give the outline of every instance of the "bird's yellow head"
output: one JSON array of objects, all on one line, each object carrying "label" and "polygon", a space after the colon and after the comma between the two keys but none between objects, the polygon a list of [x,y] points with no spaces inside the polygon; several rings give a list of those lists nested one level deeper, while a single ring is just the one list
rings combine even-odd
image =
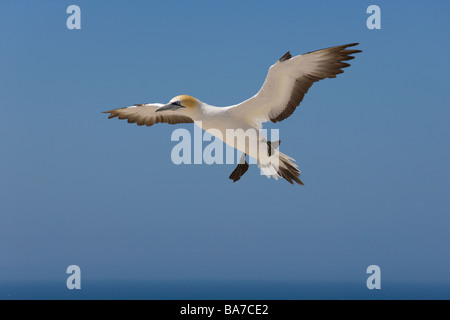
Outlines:
[{"label": "bird's yellow head", "polygon": [[199,104],[199,100],[191,96],[187,95],[180,95],[175,97],[169,102],[174,103],[180,102],[181,106],[192,109],[198,106]]},{"label": "bird's yellow head", "polygon": [[200,101],[197,99],[191,96],[185,95],[180,95],[171,99],[169,103],[166,105],[157,109],[156,111],[167,111],[169,110],[174,111],[178,109],[193,110],[200,106]]}]

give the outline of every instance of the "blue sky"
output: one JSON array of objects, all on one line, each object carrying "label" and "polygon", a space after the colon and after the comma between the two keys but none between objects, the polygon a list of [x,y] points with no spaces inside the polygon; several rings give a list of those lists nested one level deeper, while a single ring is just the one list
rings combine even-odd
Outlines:
[{"label": "blue sky", "polygon": [[[390,1],[286,1],[281,4],[275,1],[163,1],[76,1],[1,1],[0,6],[0,109],[0,281],[64,280],[66,266],[79,264],[86,280],[181,280],[360,281],[365,284],[367,265],[380,265],[385,283],[450,283],[449,229],[450,221],[449,79],[448,3],[440,1],[398,3]],[[260,89],[269,66],[289,50],[293,55],[350,42],[360,42],[361,52],[340,77],[315,84],[293,116],[268,128],[280,128],[281,150],[296,159],[302,172],[303,187],[264,178],[254,166],[237,184],[227,179],[234,165],[194,165],[176,166],[170,161],[172,125],[161,125],[145,128],[106,118],[102,111],[143,102],[166,102],[178,94],[190,94],[212,105],[225,106],[247,99]],[[366,8],[375,3],[382,9],[382,30],[368,30]],[[81,7],[81,30],[66,29],[66,8],[73,3]],[[191,130],[193,125],[180,125]]]}]

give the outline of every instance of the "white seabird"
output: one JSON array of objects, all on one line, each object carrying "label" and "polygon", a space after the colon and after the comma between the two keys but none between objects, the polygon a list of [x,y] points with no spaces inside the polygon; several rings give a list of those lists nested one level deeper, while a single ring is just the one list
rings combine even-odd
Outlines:
[{"label": "white seabird", "polygon": [[[170,100],[168,104],[153,103],[147,104],[138,104],[133,106],[106,111],[105,113],[110,113],[109,118],[127,119],[129,123],[150,126],[157,123],[167,123],[172,124],[201,122],[202,129],[221,139],[227,144],[243,152],[243,156],[240,162],[229,178],[235,182],[246,172],[249,166],[245,160],[246,154],[257,160],[258,165],[266,176],[275,178],[282,177],[292,184],[297,183],[303,185],[300,179],[300,173],[293,159],[278,151],[279,141],[270,143],[259,131],[262,127],[262,123],[270,121],[275,123],[284,120],[292,114],[314,82],[327,78],[335,78],[337,74],[343,73],[342,69],[351,66],[346,61],[353,59],[351,55],[362,51],[347,48],[358,45],[358,43],[346,44],[315,51],[294,57],[288,52],[270,67],[268,74],[263,85],[257,94],[249,99],[238,104],[226,107],[217,107],[209,105],[193,97],[186,95],[179,95]],[[252,131],[257,142],[257,148],[249,147],[248,143],[243,145],[236,142],[236,136],[229,140],[226,133],[227,129],[233,129],[237,132]]]}]

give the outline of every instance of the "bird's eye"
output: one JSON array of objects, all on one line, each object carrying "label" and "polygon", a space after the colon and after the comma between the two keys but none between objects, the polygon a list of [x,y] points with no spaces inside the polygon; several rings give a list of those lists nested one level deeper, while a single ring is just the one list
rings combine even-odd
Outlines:
[{"label": "bird's eye", "polygon": [[181,106],[181,102],[180,101],[176,101],[176,102],[171,103],[178,106]]}]

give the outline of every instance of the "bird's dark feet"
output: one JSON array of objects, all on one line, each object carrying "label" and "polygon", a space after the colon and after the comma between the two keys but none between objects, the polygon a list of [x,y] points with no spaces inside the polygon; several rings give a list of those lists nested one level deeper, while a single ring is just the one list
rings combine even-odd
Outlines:
[{"label": "bird's dark feet", "polygon": [[233,171],[229,177],[232,181],[233,179],[233,183],[237,181],[245,174],[249,167],[248,163],[246,161],[242,164],[238,164],[234,171]]}]

